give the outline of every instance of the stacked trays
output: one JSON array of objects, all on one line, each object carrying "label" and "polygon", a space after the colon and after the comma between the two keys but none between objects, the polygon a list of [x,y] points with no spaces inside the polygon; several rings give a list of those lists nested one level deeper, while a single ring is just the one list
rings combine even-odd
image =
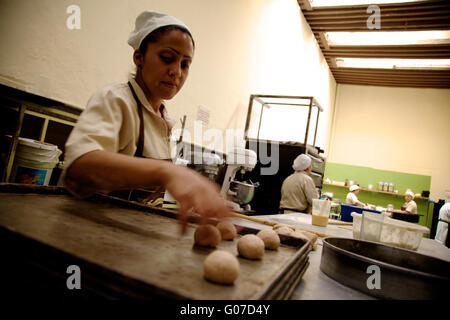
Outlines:
[{"label": "stacked trays", "polygon": [[[63,188],[0,184],[0,229],[1,241],[9,245],[4,247],[3,264],[9,280],[3,285],[5,290],[40,294],[53,294],[59,297],[76,295],[112,298],[131,298],[148,299],[155,298],[216,300],[289,299],[309,265],[309,243],[293,237],[281,236],[281,245],[277,251],[266,250],[262,260],[250,260],[238,257],[240,264],[240,275],[233,285],[218,285],[203,279],[203,260],[215,249],[193,246],[193,234],[197,226],[191,220],[185,234],[181,235],[174,211],[153,208],[137,203],[100,195],[84,200],[77,199],[68,195]],[[67,267],[75,264],[81,269],[81,290],[67,290],[66,282],[68,278]],[[236,239],[232,241],[222,241],[216,248],[229,251],[237,256]],[[260,230],[241,227],[238,237],[248,233],[256,233]]]}]

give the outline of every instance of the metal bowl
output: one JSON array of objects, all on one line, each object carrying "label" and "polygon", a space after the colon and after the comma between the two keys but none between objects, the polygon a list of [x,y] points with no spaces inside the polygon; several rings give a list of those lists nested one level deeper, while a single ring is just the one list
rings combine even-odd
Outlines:
[{"label": "metal bowl", "polygon": [[233,181],[230,183],[231,189],[235,192],[234,196],[238,202],[242,205],[248,204],[253,198],[254,194],[254,189],[260,184],[254,184],[243,182],[237,181]]},{"label": "metal bowl", "polygon": [[[328,237],[324,239],[320,268],[328,276],[341,283],[372,296],[384,299],[442,299],[449,296],[450,280],[450,262],[411,251],[390,246],[375,242],[343,238]],[[379,288],[368,285],[374,278],[368,279],[375,274],[374,267],[369,266],[375,266],[379,268]]]}]

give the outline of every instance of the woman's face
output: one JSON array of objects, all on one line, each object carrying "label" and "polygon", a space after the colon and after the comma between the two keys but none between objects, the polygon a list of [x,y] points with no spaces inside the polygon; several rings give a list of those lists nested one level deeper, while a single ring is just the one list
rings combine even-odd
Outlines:
[{"label": "woman's face", "polygon": [[412,200],[412,197],[409,195],[405,195],[405,201],[408,202]]},{"label": "woman's face", "polygon": [[190,36],[186,33],[176,29],[167,31],[160,37],[158,41],[147,45],[147,49],[144,55],[135,56],[135,63],[141,64],[141,69],[142,79],[149,92],[145,92],[150,103],[160,104],[162,99],[170,99],[174,97],[183,86],[189,72],[189,68],[193,58],[194,52],[194,48]]}]

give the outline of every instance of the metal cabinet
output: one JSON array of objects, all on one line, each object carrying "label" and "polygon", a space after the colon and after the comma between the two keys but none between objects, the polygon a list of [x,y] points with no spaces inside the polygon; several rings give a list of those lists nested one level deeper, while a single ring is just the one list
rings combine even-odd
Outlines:
[{"label": "metal cabinet", "polygon": [[274,214],[278,213],[281,196],[281,187],[284,179],[293,173],[292,164],[295,158],[302,153],[309,155],[312,161],[313,171],[311,175],[318,190],[322,188],[326,157],[320,154],[324,152],[316,145],[317,131],[320,112],[323,112],[322,108],[313,97],[297,96],[251,95],[249,105],[244,136],[246,143],[246,148],[254,150],[258,158],[256,166],[251,172],[246,173],[244,179],[248,179],[254,182],[259,182],[260,186],[256,188],[254,197],[250,204],[252,209],[259,214]]}]

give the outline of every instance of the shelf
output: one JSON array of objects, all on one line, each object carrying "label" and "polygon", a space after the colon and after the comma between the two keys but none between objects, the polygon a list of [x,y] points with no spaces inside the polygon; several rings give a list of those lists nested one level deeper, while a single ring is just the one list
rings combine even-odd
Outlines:
[{"label": "shelf", "polygon": [[[394,195],[398,196],[403,197],[406,195],[404,194],[391,192],[381,191],[360,187],[360,190],[383,194]],[[350,187],[331,183],[323,182],[323,185],[327,185],[332,186],[344,188],[348,189]],[[418,199],[429,200],[429,197],[415,196],[414,199]]]}]

